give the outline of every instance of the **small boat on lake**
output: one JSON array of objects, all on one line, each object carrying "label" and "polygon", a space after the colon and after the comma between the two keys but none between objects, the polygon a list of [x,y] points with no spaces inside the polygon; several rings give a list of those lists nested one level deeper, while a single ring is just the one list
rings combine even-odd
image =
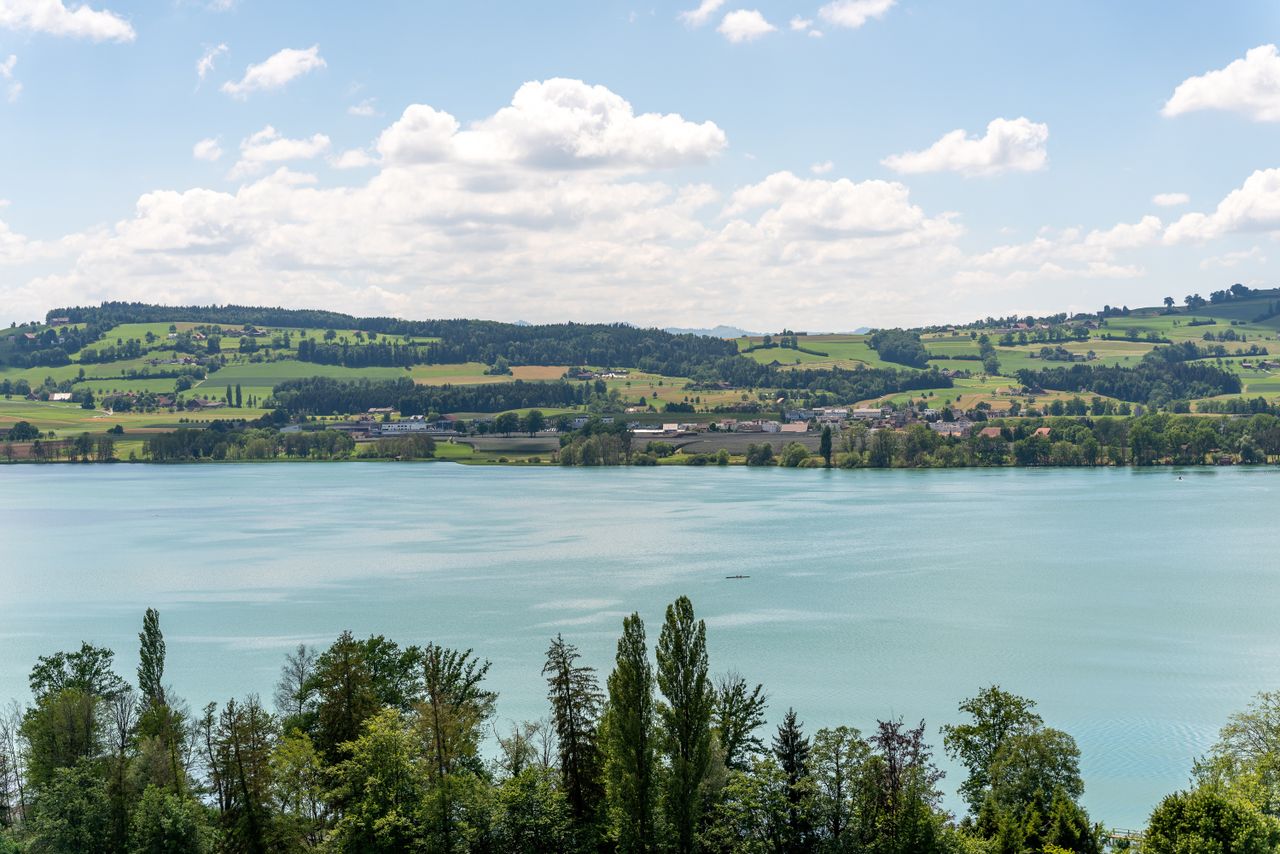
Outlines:
[{"label": "small boat on lake", "polygon": [[745,579],[750,578],[750,575],[736,574],[732,575],[726,576],[726,579]]}]

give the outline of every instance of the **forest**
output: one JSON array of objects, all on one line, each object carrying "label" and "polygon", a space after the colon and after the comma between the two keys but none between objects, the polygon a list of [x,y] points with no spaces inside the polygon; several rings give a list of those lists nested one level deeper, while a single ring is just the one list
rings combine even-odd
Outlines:
[{"label": "forest", "polygon": [[[639,613],[624,618],[611,671],[601,677],[563,635],[549,638],[541,673],[547,696],[546,717],[499,727],[489,661],[472,650],[342,634],[324,650],[301,644],[285,656],[271,702],[251,694],[193,708],[165,682],[166,646],[158,612],[149,608],[142,619],[134,680],[121,677],[114,651],[89,644],[39,657],[29,673],[30,701],[13,701],[0,718],[0,852],[211,854],[215,852],[725,852],[869,852],[879,854],[1092,854],[1130,844],[1092,819],[1080,804],[1084,789],[1075,739],[1045,722],[1031,700],[989,685],[958,703],[956,721],[937,730],[942,750],[964,774],[955,786],[964,814],[945,811],[933,729],[898,717],[807,728],[802,714],[739,673],[712,671],[705,625],[685,596],[668,605],[653,647]],[[1263,694],[1252,708],[1233,717],[1210,752],[1195,765],[1191,787],[1154,804],[1143,852],[1271,852],[1280,840],[1271,776],[1280,748],[1251,734],[1280,730],[1280,695]]]}]

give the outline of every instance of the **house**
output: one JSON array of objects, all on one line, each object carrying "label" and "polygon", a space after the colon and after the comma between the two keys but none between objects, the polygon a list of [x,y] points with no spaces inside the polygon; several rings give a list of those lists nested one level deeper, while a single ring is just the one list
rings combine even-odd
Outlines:
[{"label": "house", "polygon": [[814,417],[814,411],[809,409],[795,409],[784,412],[784,418],[786,422],[797,422],[801,421],[806,422],[810,420]]},{"label": "house", "polygon": [[70,392],[54,392],[56,393],[49,393],[48,400],[52,402],[64,402],[69,401],[73,398]]},{"label": "house", "polygon": [[760,421],[760,431],[766,433],[780,433],[782,425],[779,422],[770,420],[771,421]]},{"label": "house", "polygon": [[392,407],[374,407],[367,410],[368,414],[372,415],[385,414],[390,414],[394,411]]},{"label": "house", "polygon": [[206,340],[207,336],[203,333],[199,331],[192,332],[192,339],[198,341],[202,341]]},{"label": "house", "polygon": [[964,438],[972,427],[971,421],[963,420],[949,422],[939,421],[930,423],[929,428],[936,433],[943,436]]},{"label": "house", "polygon": [[37,336],[33,333],[28,332],[23,334],[23,338],[27,340],[32,341],[36,340]]},{"label": "house", "polygon": [[850,413],[854,419],[863,421],[880,419],[883,414],[882,409],[878,408],[856,408]]},{"label": "house", "polygon": [[778,432],[792,434],[803,434],[808,432],[808,426],[807,421],[797,421],[780,425]]},{"label": "house", "polygon": [[426,432],[433,426],[422,420],[399,420],[401,421],[384,422],[375,426],[374,430],[381,435],[396,435],[408,433]]},{"label": "house", "polygon": [[168,340],[174,340],[178,337],[176,332],[171,332],[166,335]]},{"label": "house", "polygon": [[1032,435],[1034,437],[1041,437],[1048,438],[1052,429],[1046,426],[1042,426],[1035,430]]},{"label": "house", "polygon": [[977,434],[979,438],[990,439],[1001,439],[1002,435],[1001,428],[997,427],[984,427]]},{"label": "house", "polygon": [[49,318],[47,322],[47,326],[53,327],[64,326],[70,323],[69,317],[56,317],[54,318]]}]

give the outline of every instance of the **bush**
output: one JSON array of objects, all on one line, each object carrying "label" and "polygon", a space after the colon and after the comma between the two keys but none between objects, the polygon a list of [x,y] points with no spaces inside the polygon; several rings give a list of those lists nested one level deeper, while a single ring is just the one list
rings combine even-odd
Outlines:
[{"label": "bush", "polygon": [[809,451],[804,445],[798,442],[791,442],[784,447],[779,459],[779,464],[784,467],[791,468],[801,467],[809,457]]}]

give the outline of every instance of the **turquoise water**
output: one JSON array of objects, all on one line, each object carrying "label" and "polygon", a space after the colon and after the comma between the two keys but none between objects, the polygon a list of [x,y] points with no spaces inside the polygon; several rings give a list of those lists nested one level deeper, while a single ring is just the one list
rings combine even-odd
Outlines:
[{"label": "turquoise water", "polygon": [[1073,734],[1081,746],[1087,805],[1097,819],[1138,827],[1159,797],[1185,784],[1191,765],[1229,713],[1280,681],[1280,569],[1273,549],[1280,471],[1255,470],[1153,470],[983,470],[870,472],[722,469],[528,470],[433,464],[283,464],[197,466],[7,467],[0,476],[0,698],[25,695],[25,676],[35,656],[91,640],[117,649],[121,674],[132,676],[142,609],[159,607],[168,645],[168,680],[193,706],[255,691],[269,698],[283,653],[299,642],[326,644],[343,629],[469,647],[491,659],[501,720],[545,716],[541,661],[549,637],[558,631],[582,647],[589,662],[607,670],[623,614],[638,609],[655,640],[665,604],[685,592],[708,623],[713,670],[734,669],[767,686],[774,721],[793,705],[809,729],[846,722],[869,730],[877,717],[925,718],[935,739],[961,699],[992,682],[1037,699],[1046,721]]}]

